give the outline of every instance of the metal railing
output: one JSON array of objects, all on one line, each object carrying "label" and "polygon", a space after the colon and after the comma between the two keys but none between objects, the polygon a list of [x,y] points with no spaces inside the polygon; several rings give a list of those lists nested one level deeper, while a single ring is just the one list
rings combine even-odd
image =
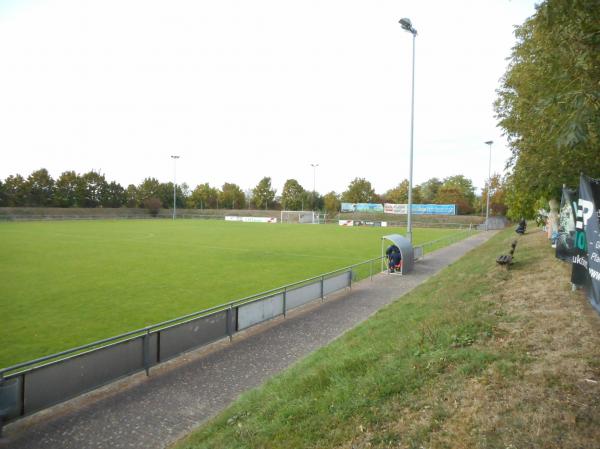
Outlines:
[{"label": "metal railing", "polygon": [[[288,311],[351,286],[357,280],[371,278],[380,271],[379,266],[384,257],[380,256],[342,268],[169,320],[53,354],[0,369],[0,433],[3,421],[11,421],[67,400],[134,373],[144,371],[149,375],[151,367],[186,352],[225,338],[231,339],[235,333],[280,316],[286,317]],[[468,231],[420,245],[423,249],[451,243],[466,237]]]},{"label": "metal railing", "polygon": [[46,356],[0,369],[0,420],[11,421],[64,401],[136,372],[145,371],[148,376],[152,367],[175,356],[225,338],[231,339],[235,333],[279,316],[285,317],[288,311],[351,286],[353,281],[374,275],[379,257],[352,265],[196,312]]}]

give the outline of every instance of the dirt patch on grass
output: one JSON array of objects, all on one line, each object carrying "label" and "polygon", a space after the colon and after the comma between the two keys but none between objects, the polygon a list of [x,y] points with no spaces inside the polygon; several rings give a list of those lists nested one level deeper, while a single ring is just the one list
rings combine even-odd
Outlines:
[{"label": "dirt patch on grass", "polygon": [[388,410],[382,411],[382,422],[376,429],[368,430],[347,443],[344,448],[404,447],[417,448],[600,448],[600,317],[591,307],[581,291],[572,292],[570,288],[570,266],[554,258],[543,233],[535,231],[520,238],[515,255],[516,261],[509,272],[497,266],[488,273],[489,281],[495,286],[493,294],[479,298],[489,304],[488,312],[498,317],[491,338],[476,341],[474,347],[499,355],[483,372],[473,376],[450,371],[429,384],[416,398],[402,398]]}]

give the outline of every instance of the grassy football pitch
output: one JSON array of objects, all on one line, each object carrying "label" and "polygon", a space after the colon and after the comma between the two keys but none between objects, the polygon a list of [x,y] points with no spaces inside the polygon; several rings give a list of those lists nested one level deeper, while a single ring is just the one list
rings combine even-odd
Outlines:
[{"label": "grassy football pitch", "polygon": [[[0,368],[142,327],[330,271],[380,255],[380,236],[392,233],[404,233],[404,229],[223,222],[219,221],[122,220],[118,221],[84,221],[0,223]],[[458,231],[445,229],[414,229],[415,244],[442,238]]]}]

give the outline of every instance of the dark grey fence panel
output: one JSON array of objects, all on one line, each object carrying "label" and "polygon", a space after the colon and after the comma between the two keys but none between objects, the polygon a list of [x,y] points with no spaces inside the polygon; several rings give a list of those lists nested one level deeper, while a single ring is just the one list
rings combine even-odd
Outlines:
[{"label": "dark grey fence panel", "polygon": [[249,327],[253,325],[283,314],[283,294],[279,294],[251,303],[243,305],[238,308],[238,329],[241,330]]},{"label": "dark grey fence panel", "polygon": [[18,375],[14,377],[0,382],[0,419],[9,420],[20,416],[21,407],[22,407],[21,399],[22,375]]},{"label": "dark grey fence panel", "polygon": [[160,331],[160,362],[192,349],[214,341],[229,335],[227,323],[227,310],[192,320],[188,322],[165,329]]},{"label": "dark grey fence panel", "polygon": [[[134,339],[116,344],[110,346],[72,357],[55,364],[43,366],[25,374],[25,392],[24,411],[26,415],[42,409],[100,386],[131,373],[144,369],[144,337],[138,337]],[[150,363],[156,363],[156,335],[150,335],[149,353],[155,356],[150,358]]]},{"label": "dark grey fence panel", "polygon": [[418,260],[422,258],[424,253],[424,249],[423,246],[416,246],[413,248],[414,252],[414,260]]},{"label": "dark grey fence panel", "polygon": [[344,272],[329,278],[324,279],[323,290],[323,294],[326,295],[350,286],[350,272]]},{"label": "dark grey fence panel", "polygon": [[288,310],[302,305],[316,299],[321,297],[321,280],[319,279],[312,283],[301,287],[290,290],[287,290],[286,297],[286,307]]},{"label": "dark grey fence panel", "polygon": [[[168,321],[27,362],[0,369],[0,416],[5,423],[56,404],[133,373],[138,372],[177,355],[232,335],[237,331],[278,316],[289,310],[351,285],[352,267],[347,267],[324,275],[274,289],[236,301]],[[366,262],[371,264],[380,257]],[[250,303],[254,298],[262,298]],[[172,323],[182,323],[167,327]]]}]

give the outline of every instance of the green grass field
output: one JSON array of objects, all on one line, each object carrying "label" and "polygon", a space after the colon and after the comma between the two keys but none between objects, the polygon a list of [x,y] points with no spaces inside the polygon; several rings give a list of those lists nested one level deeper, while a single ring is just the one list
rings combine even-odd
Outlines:
[{"label": "green grass field", "polygon": [[[0,367],[39,357],[213,306],[379,256],[381,249],[380,236],[391,233],[403,233],[404,229],[326,226],[276,225],[213,221],[123,220],[117,221],[83,221],[0,223]],[[458,232],[445,229],[414,229],[415,244],[437,239]]]}]

